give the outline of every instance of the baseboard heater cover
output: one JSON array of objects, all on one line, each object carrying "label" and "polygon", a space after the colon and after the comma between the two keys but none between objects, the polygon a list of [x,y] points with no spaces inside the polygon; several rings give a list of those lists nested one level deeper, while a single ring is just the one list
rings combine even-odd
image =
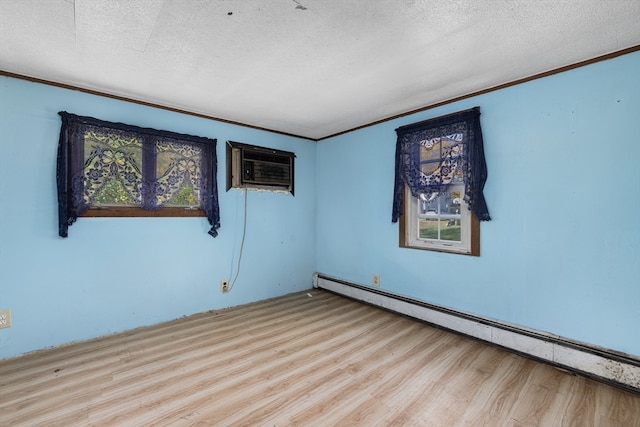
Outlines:
[{"label": "baseboard heater cover", "polygon": [[640,358],[574,341],[551,334],[472,315],[429,303],[318,273],[314,273],[313,287],[323,289],[429,323],[443,328],[494,344],[536,359],[606,382],[640,393]]}]

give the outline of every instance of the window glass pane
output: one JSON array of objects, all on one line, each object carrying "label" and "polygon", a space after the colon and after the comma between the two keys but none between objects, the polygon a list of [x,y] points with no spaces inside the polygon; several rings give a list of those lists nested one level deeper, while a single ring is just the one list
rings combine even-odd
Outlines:
[{"label": "window glass pane", "polygon": [[135,200],[133,200],[131,196],[126,190],[121,181],[114,177],[113,177],[103,186],[101,186],[100,190],[94,195],[93,200],[95,204],[102,205],[129,205],[136,204]]},{"label": "window glass pane", "polygon": [[458,159],[457,159],[456,163],[453,166],[453,172],[451,176],[451,184],[462,184],[464,183],[464,179],[461,165],[458,163],[462,160]]},{"label": "window glass pane", "polygon": [[461,158],[463,147],[463,134],[454,134],[452,135],[444,136],[421,141],[420,152],[420,166],[422,174],[439,176],[442,183],[462,183],[463,181]]},{"label": "window glass pane", "polygon": [[452,219],[444,220],[444,219],[440,221],[440,239],[443,240],[461,242],[461,230],[460,219]]},{"label": "window glass pane", "polygon": [[431,200],[425,200],[422,196],[419,200],[419,215],[437,215],[439,212],[439,198],[435,198]]},{"label": "window glass pane", "polygon": [[142,141],[131,134],[119,131],[110,132],[106,130],[89,127],[84,136],[84,162],[83,197],[86,203],[100,205],[123,205],[140,204],[141,200],[142,164]]},{"label": "window glass pane", "polygon": [[439,218],[435,218],[431,219],[431,218],[425,219],[427,218],[419,218],[419,238],[424,239],[438,239]]},{"label": "window glass pane", "polygon": [[422,161],[438,161],[442,158],[441,149],[441,138],[433,138],[433,139],[421,141],[421,153],[420,151]]},{"label": "window glass pane", "polygon": [[463,134],[454,134],[443,137],[440,138],[440,148],[442,153],[442,157],[457,156],[461,156],[463,147],[462,142]]},{"label": "window glass pane", "polygon": [[431,162],[421,163],[420,168],[421,172],[426,175],[431,175],[438,172],[438,170],[441,164],[438,160],[437,162]]},{"label": "window glass pane", "polygon": [[441,209],[441,213],[451,215],[456,214],[460,215],[460,209],[462,198],[461,191],[450,191],[441,195],[438,199],[440,202]]},{"label": "window glass pane", "polygon": [[418,233],[418,238],[425,239],[442,240],[460,242],[462,238],[461,225],[461,212],[462,192],[459,190],[454,190],[446,192],[431,200],[427,200],[424,198],[418,198],[418,212],[419,220]]},{"label": "window glass pane", "polygon": [[156,145],[157,154],[156,165],[157,189],[157,203],[166,206],[177,206],[196,207],[200,205],[202,147],[185,144],[178,144],[167,141],[158,141]]}]

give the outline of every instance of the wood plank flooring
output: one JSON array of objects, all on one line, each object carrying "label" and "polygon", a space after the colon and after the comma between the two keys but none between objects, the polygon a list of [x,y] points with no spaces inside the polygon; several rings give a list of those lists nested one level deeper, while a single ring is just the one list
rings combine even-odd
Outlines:
[{"label": "wood plank flooring", "polygon": [[313,290],[270,300],[225,310],[199,314],[163,324],[0,361],[0,426],[320,426],[640,426],[640,395],[565,372],[482,343],[321,290]]}]

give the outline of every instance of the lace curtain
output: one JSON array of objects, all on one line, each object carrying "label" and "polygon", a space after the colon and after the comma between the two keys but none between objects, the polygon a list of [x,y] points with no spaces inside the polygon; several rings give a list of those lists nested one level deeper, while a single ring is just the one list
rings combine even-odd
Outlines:
[{"label": "lace curtain", "polygon": [[59,236],[68,237],[68,227],[92,206],[99,206],[106,200],[113,203],[150,210],[157,210],[167,205],[175,204],[189,208],[203,209],[211,227],[208,234],[216,237],[220,222],[216,177],[217,173],[216,140],[212,139],[104,121],[89,117],[79,116],[65,112],[59,112],[62,119],[57,158],[57,179],[59,214]]},{"label": "lace curtain", "polygon": [[481,220],[491,220],[483,193],[487,173],[480,122],[480,108],[476,107],[469,110],[401,127],[396,129],[397,137],[395,168],[395,179],[392,222],[396,222],[403,213],[404,191],[405,184],[413,196],[432,201],[454,184],[464,183],[465,187],[464,199],[472,212]]}]

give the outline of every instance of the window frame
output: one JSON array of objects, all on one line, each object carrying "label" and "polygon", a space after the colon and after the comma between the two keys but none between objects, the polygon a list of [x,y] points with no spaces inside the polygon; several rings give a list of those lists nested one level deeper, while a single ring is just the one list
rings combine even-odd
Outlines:
[{"label": "window frame", "polygon": [[[59,236],[68,237],[68,227],[81,217],[207,217],[211,226],[209,233],[214,238],[220,225],[217,186],[216,139],[208,138],[105,121],[91,117],[81,116],[61,111],[62,124],[58,149],[57,164],[57,174],[59,218]],[[86,200],[79,191],[84,191],[84,175],[87,165],[85,156],[86,144],[86,133],[89,128],[97,129],[107,135],[111,131],[128,133],[143,141],[141,146],[142,172],[137,185],[142,185],[142,200],[135,204],[111,205],[95,204],[93,200]],[[158,163],[157,152],[148,150],[165,141],[177,145],[197,147],[200,154],[200,174],[197,179],[199,198],[197,206],[178,206],[174,205],[162,206],[155,198],[155,189],[152,194],[144,192],[145,185],[158,186],[155,173]],[[153,170],[152,175],[148,176],[149,169]],[[83,183],[78,183],[81,178]]]},{"label": "window frame", "polygon": [[468,209],[468,205],[461,199],[460,214],[462,240],[458,243],[444,240],[421,238],[418,235],[419,231],[418,222],[420,218],[417,207],[418,202],[417,198],[412,196],[407,186],[405,186],[405,196],[404,211],[399,223],[399,247],[406,248],[475,256],[480,256],[480,219]]}]

